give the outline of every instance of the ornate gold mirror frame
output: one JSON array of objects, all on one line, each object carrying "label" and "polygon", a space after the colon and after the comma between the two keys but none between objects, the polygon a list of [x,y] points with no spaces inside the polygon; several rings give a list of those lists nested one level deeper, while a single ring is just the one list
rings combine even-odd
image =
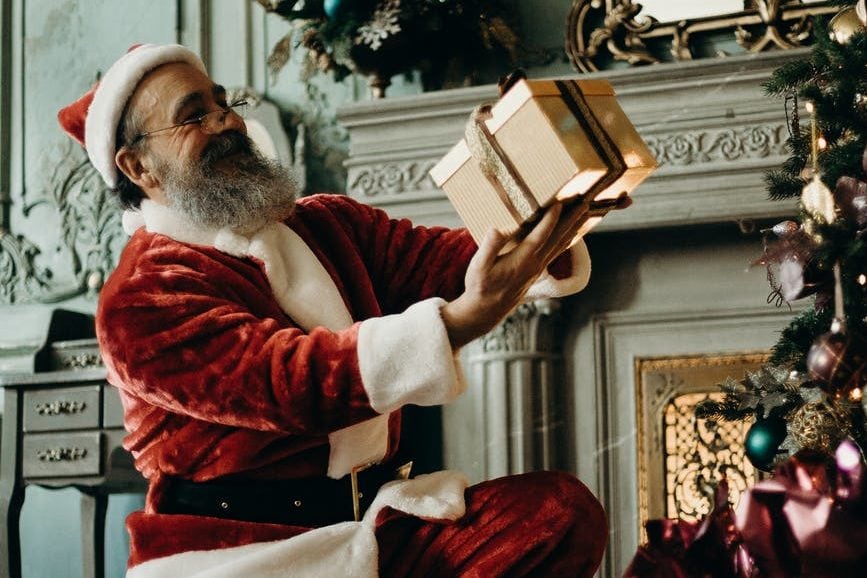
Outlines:
[{"label": "ornate gold mirror frame", "polygon": [[815,16],[834,13],[840,10],[840,6],[830,6],[825,1],[804,3],[800,0],[746,0],[742,11],[680,21],[660,22],[651,15],[641,13],[643,6],[630,0],[574,0],[567,19],[566,40],[566,52],[574,66],[582,72],[599,71],[601,61],[608,58],[626,62],[630,65],[656,63],[664,60],[649,49],[648,40],[670,43],[669,52],[674,61],[692,60],[696,57],[694,40],[703,35],[724,34],[730,31],[735,41],[747,52],[758,52],[771,48],[791,49],[805,45],[812,33],[812,21]]}]

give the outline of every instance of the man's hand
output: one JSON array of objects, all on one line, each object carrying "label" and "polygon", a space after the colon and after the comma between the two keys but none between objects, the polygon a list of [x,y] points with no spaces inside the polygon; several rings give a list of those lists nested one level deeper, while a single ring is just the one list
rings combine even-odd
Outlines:
[{"label": "man's hand", "polygon": [[545,270],[550,261],[567,249],[574,240],[586,209],[586,203],[576,203],[564,208],[560,202],[549,208],[541,220],[517,246],[503,256],[498,254],[510,239],[493,229],[488,233],[468,266],[465,281],[465,291],[459,297],[443,306],[441,312],[452,346],[458,348],[490,331],[517,306],[529,288]]}]

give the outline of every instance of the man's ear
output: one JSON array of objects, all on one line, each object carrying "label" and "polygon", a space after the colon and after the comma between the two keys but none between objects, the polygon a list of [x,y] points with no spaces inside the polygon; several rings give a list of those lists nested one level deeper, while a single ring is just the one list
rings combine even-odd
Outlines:
[{"label": "man's ear", "polygon": [[149,163],[143,162],[140,152],[133,150],[126,146],[122,146],[117,152],[115,156],[115,162],[117,166],[127,177],[132,182],[142,189],[145,190],[158,186],[158,182],[149,168]]}]

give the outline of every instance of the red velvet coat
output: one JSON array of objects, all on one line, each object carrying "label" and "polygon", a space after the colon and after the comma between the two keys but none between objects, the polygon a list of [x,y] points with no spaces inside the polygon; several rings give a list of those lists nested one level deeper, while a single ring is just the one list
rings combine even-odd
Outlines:
[{"label": "red velvet coat", "polygon": [[[308,333],[297,326],[278,305],[260,262],[234,257],[211,247],[184,244],[140,228],[129,241],[118,266],[103,290],[97,314],[97,326],[101,348],[123,400],[128,436],[125,445],[134,454],[137,466],[148,479],[170,474],[199,481],[232,474],[260,477],[297,477],[326,474],[328,433],[375,416],[359,377],[356,350],[358,323],[336,333],[319,327]],[[354,321],[400,312],[418,300],[434,296],[452,299],[463,290],[463,272],[476,247],[465,230],[411,228],[409,221],[392,221],[382,212],[337,195],[308,197],[300,201],[288,225],[304,239],[330,274]]]}]

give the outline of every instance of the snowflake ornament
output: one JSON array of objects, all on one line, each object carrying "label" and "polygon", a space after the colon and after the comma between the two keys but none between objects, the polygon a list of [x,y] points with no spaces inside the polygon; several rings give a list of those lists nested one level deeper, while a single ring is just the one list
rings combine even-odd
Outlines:
[{"label": "snowflake ornament", "polygon": [[400,13],[400,0],[387,0],[380,4],[372,15],[371,20],[359,27],[355,42],[357,45],[364,44],[369,45],[371,50],[375,51],[379,49],[384,41],[391,35],[401,32],[401,28],[398,22],[398,18]]}]

